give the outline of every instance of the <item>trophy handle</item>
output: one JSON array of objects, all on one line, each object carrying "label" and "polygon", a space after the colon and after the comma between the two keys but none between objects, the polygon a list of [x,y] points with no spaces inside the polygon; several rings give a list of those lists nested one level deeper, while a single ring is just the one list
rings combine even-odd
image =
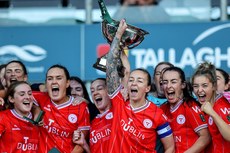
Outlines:
[{"label": "trophy handle", "polygon": [[103,0],[98,0],[98,3],[101,11],[102,17],[102,19],[107,21],[108,23],[113,24],[113,20],[114,21],[109,14],[107,9]]}]

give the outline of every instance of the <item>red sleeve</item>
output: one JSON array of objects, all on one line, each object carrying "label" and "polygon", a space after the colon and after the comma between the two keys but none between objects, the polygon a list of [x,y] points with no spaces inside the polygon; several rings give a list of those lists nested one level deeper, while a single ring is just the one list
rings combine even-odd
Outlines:
[{"label": "red sleeve", "polygon": [[79,129],[84,130],[89,130],[90,126],[89,111],[86,103],[84,102],[82,103],[81,103],[79,107],[80,107],[79,120]]},{"label": "red sleeve", "polygon": [[226,98],[222,97],[221,98],[217,100],[215,104],[214,109],[217,113],[226,123],[230,125],[230,104]]},{"label": "red sleeve", "polygon": [[208,127],[207,122],[205,119],[204,114],[201,110],[201,109],[197,104],[193,102],[191,107],[187,106],[186,107],[186,116],[189,116],[185,118],[188,118],[190,124],[196,133],[197,132],[200,130]]},{"label": "red sleeve", "polygon": [[36,105],[41,107],[45,104],[43,103],[46,102],[49,98],[48,93],[41,92],[37,91],[33,91],[34,103]]},{"label": "red sleeve", "polygon": [[6,111],[2,111],[1,113],[0,111],[0,137],[2,135],[5,130],[5,124],[4,115],[5,117],[4,112]]},{"label": "red sleeve", "polygon": [[156,119],[157,117],[158,126],[160,126],[166,123],[168,123],[168,118],[165,114],[162,109],[156,106],[157,109],[156,114],[157,112]]}]

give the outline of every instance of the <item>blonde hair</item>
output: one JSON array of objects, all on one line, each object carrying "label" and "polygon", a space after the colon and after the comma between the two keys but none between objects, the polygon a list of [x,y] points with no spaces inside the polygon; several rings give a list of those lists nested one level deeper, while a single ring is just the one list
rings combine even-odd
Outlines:
[{"label": "blonde hair", "polygon": [[214,65],[209,62],[206,61],[198,65],[197,69],[196,69],[194,74],[193,74],[191,82],[192,82],[193,85],[194,82],[194,78],[197,76],[203,76],[203,75],[207,77],[216,89],[217,85],[216,69],[216,67]]}]

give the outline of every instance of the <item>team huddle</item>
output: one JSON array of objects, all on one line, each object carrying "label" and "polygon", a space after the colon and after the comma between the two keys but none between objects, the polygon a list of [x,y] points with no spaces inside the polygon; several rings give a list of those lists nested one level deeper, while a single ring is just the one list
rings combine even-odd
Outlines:
[{"label": "team huddle", "polygon": [[[155,68],[153,76],[153,85],[151,82],[151,76],[144,68],[138,68],[130,71],[130,65],[126,55],[120,46],[120,41],[123,34],[127,27],[125,20],[121,20],[107,57],[106,70],[106,78],[97,78],[91,82],[90,89],[91,95],[90,99],[83,81],[77,77],[71,77],[67,69],[61,65],[53,65],[46,71],[45,89],[37,91],[28,83],[27,72],[24,64],[19,61],[11,61],[5,65],[0,94],[2,107],[0,113],[0,152],[15,153],[20,152],[33,152],[46,153],[51,152],[74,153],[89,152],[96,153],[152,153],[156,152],[175,153],[230,153],[230,108],[229,77],[228,73],[221,69],[217,69],[213,64],[206,62],[200,63],[188,82],[182,69],[167,62],[161,62]],[[121,63],[124,67],[124,75],[120,75],[118,67],[121,67]]]}]

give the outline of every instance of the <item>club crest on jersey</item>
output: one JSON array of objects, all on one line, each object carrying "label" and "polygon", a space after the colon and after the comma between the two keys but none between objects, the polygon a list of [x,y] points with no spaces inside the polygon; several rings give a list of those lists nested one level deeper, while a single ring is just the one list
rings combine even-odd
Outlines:
[{"label": "club crest on jersey", "polygon": [[143,125],[147,128],[148,128],[148,129],[152,127],[153,124],[151,120],[150,119],[146,119],[143,121]]},{"label": "club crest on jersey", "polygon": [[75,114],[71,114],[68,116],[68,120],[72,123],[76,123],[77,121],[77,116]]},{"label": "club crest on jersey", "polygon": [[186,120],[184,115],[181,114],[177,116],[177,123],[180,124],[184,124]]},{"label": "club crest on jersey", "polygon": [[212,125],[213,124],[213,120],[212,117],[209,117],[208,121],[209,125]]},{"label": "club crest on jersey", "polygon": [[110,112],[105,116],[106,120],[107,118],[108,120],[113,118],[113,114],[114,113]]}]

